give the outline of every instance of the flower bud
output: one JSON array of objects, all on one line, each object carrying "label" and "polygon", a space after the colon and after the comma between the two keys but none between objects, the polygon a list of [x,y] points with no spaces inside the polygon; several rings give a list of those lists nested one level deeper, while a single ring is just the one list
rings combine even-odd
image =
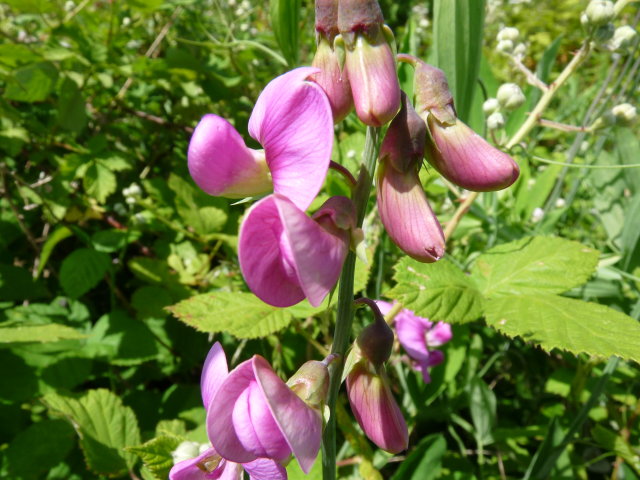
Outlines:
[{"label": "flower bud", "polygon": [[339,33],[338,26],[338,0],[315,0],[315,27],[317,34],[326,38],[332,42],[335,37]]},{"label": "flower bud", "polygon": [[366,359],[370,361],[375,368],[379,368],[389,359],[393,347],[394,337],[393,332],[385,320],[379,308],[373,300],[363,298],[356,301],[356,303],[366,303],[372,309],[374,316],[374,321],[362,330],[356,341],[361,353]]},{"label": "flower bud", "polygon": [[287,384],[295,394],[311,407],[321,412],[327,397],[329,386],[329,372],[326,364],[320,361],[308,361],[301,366],[298,370],[287,382]]},{"label": "flower bud", "polygon": [[183,461],[197,457],[200,453],[200,444],[196,442],[190,441],[184,441],[179,444],[175,450],[171,452],[174,463],[178,463]]},{"label": "flower bud", "polygon": [[345,67],[348,73],[356,112],[361,121],[370,126],[379,127],[389,122],[397,113],[400,103],[400,89],[396,71],[395,58],[388,37],[393,35],[384,25],[384,20],[377,0],[341,0],[339,3],[338,24],[345,50]]},{"label": "flower bud", "polygon": [[501,112],[495,112],[487,117],[487,128],[490,130],[496,130],[504,127],[505,123],[505,119]]},{"label": "flower bud", "polygon": [[445,241],[441,227],[428,202],[420,181],[418,170],[425,150],[426,125],[413,108],[404,93],[402,108],[391,124],[381,145],[377,179],[377,199],[380,218],[391,239],[400,249],[413,258],[422,262],[435,262],[444,255]]},{"label": "flower bud", "polygon": [[495,98],[488,98],[483,104],[482,109],[483,107],[483,112],[487,115],[489,115],[498,111],[500,107],[500,105],[497,99]]},{"label": "flower bud", "polygon": [[524,43],[520,42],[514,47],[513,52],[513,56],[521,60],[522,59],[524,58],[526,53],[527,49],[526,45]]},{"label": "flower bud", "polygon": [[615,119],[617,124],[626,126],[632,124],[637,118],[637,112],[636,107],[628,103],[624,103],[615,106],[611,109],[611,113]]},{"label": "flower bud", "polygon": [[596,26],[603,25],[614,19],[615,15],[615,11],[613,2],[608,0],[592,0],[587,7],[585,11],[587,17],[591,26]]},{"label": "flower bud", "polygon": [[512,53],[514,48],[514,43],[510,40],[502,40],[500,41],[499,41],[496,47],[497,51],[505,53]]},{"label": "flower bud", "polygon": [[611,41],[611,48],[615,50],[623,50],[627,48],[632,44],[634,40],[638,33],[631,27],[627,25],[623,26],[619,27],[615,30],[613,37]]},{"label": "flower bud", "polygon": [[515,42],[519,37],[519,30],[514,27],[503,27],[498,33],[496,37],[498,41],[506,41],[504,40]]},{"label": "flower bud", "polygon": [[426,121],[430,134],[426,144],[427,160],[448,180],[468,190],[481,191],[491,191],[505,188],[513,183],[519,175],[519,168],[510,156],[493,147],[457,118],[452,96],[444,72],[413,57],[402,54],[398,58],[415,66],[414,85],[417,113]]},{"label": "flower bud", "polygon": [[507,83],[500,86],[497,93],[497,99],[501,107],[507,110],[514,110],[521,106],[525,101],[526,99],[522,91],[518,85],[513,83]]},{"label": "flower bud", "polygon": [[350,405],[356,419],[369,439],[380,448],[391,453],[398,453],[406,449],[408,445],[408,429],[402,413],[395,400],[389,386],[389,381],[383,367],[378,372],[373,371],[364,359],[355,364],[347,376],[346,384]]},{"label": "flower bud", "polygon": [[611,22],[606,24],[602,25],[596,27],[593,33],[593,37],[596,42],[600,44],[603,44],[612,40],[615,32],[615,27]]}]

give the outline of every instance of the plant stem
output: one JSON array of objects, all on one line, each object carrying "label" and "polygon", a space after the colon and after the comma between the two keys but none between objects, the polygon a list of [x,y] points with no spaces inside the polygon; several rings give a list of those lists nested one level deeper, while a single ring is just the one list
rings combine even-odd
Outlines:
[{"label": "plant stem", "polygon": [[[350,342],[354,310],[353,306],[355,262],[356,257],[354,252],[350,251],[345,261],[340,278],[338,298],[338,309],[331,353],[339,355],[339,359],[330,365],[330,385],[327,404],[329,411],[329,418],[323,434],[322,445],[323,480],[335,480],[337,471],[336,466],[336,404],[343,371],[345,354]],[[361,227],[365,214],[370,193],[375,165],[378,156],[380,132],[378,128],[367,127],[367,132],[362,164],[357,184],[354,191],[353,198],[357,214],[357,226]]]}]

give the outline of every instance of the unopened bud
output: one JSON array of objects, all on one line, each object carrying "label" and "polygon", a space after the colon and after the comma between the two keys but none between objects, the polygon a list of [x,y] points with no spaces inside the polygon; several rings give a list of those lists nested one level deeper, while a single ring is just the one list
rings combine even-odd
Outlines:
[{"label": "unopened bud", "polygon": [[587,17],[590,25],[595,26],[603,25],[611,21],[615,16],[615,11],[613,2],[608,0],[592,0],[587,7],[585,11]]},{"label": "unopened bud", "polygon": [[376,368],[380,368],[389,359],[393,347],[394,335],[392,330],[386,322],[375,301],[367,298],[361,298],[355,302],[367,304],[371,309],[375,320],[362,330],[356,341],[362,355],[365,358]]},{"label": "unopened bud", "polygon": [[614,106],[611,110],[611,113],[615,119],[617,124],[624,125],[629,125],[633,123],[637,118],[637,112],[636,107],[628,103],[625,103]]},{"label": "unopened bud", "polygon": [[498,41],[502,41],[506,40],[514,42],[519,38],[519,30],[514,27],[503,27],[498,33],[496,37]]},{"label": "unopened bud", "polygon": [[497,93],[497,100],[502,107],[507,110],[514,110],[521,106],[525,101],[526,99],[521,89],[517,84],[511,83],[507,83],[500,86]]},{"label": "unopened bud", "polygon": [[500,107],[500,105],[497,99],[495,98],[488,98],[483,104],[482,109],[483,107],[483,112],[487,115],[489,115],[498,111]]},{"label": "unopened bud", "polygon": [[488,116],[486,123],[489,130],[496,130],[504,127],[505,123],[505,119],[501,112],[495,112]]},{"label": "unopened bud", "polygon": [[514,43],[510,40],[502,40],[500,41],[499,41],[496,47],[497,51],[507,53],[512,53],[514,48]]},{"label": "unopened bud", "polygon": [[521,42],[516,45],[513,50],[513,55],[518,58],[521,59],[526,55],[527,48],[525,44]]},{"label": "unopened bud", "polygon": [[603,44],[610,41],[613,37],[615,32],[615,27],[611,22],[606,24],[602,25],[596,27],[593,33],[593,37],[596,42],[600,44]]},{"label": "unopened bud", "polygon": [[292,391],[308,405],[321,412],[327,396],[329,387],[329,372],[326,364],[320,361],[308,361],[301,366],[298,370],[287,382]]},{"label": "unopened bud", "polygon": [[613,37],[611,41],[611,48],[615,50],[622,50],[628,48],[633,42],[637,36],[637,32],[631,27],[627,25],[619,27],[615,30]]}]

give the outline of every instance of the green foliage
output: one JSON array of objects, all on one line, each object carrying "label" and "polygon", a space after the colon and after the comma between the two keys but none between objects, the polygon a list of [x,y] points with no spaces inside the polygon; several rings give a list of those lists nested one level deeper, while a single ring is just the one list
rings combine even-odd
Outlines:
[{"label": "green foliage", "polygon": [[110,262],[108,256],[101,252],[86,248],[82,248],[74,251],[63,261],[60,273],[60,282],[63,289],[70,297],[75,298],[79,297],[96,286],[103,278],[109,269]]},{"label": "green foliage", "polygon": [[179,437],[171,435],[162,434],[138,446],[127,447],[126,450],[135,454],[141,459],[147,469],[153,474],[155,479],[162,480],[168,478],[169,471],[173,465],[173,458],[171,454],[183,440]]},{"label": "green foliage", "polygon": [[289,66],[294,66],[298,64],[299,50],[300,16],[301,0],[270,0],[270,12],[271,26],[278,44]]}]

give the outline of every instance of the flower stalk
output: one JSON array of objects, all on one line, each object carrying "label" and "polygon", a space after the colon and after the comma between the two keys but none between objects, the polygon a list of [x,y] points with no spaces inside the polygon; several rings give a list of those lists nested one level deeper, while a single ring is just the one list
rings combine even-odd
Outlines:
[{"label": "flower stalk", "polygon": [[[336,403],[343,373],[345,354],[350,342],[354,312],[353,296],[356,253],[350,251],[346,258],[340,278],[336,322],[331,353],[339,355],[338,360],[331,363],[330,367],[330,384],[327,405],[329,409],[329,417],[323,434],[322,445],[323,480],[333,480],[337,479],[336,456]],[[353,193],[353,199],[357,214],[357,227],[362,226],[371,189],[376,160],[378,156],[380,140],[380,129],[375,127],[367,127],[367,131],[362,163],[358,180]]]}]

